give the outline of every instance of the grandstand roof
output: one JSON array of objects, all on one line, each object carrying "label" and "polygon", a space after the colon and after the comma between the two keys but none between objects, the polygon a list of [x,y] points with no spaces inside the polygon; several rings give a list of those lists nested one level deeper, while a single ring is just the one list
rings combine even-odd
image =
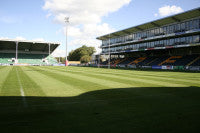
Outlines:
[{"label": "grandstand roof", "polygon": [[16,42],[18,42],[18,50],[24,51],[28,50],[29,51],[33,51],[48,52],[49,50],[49,44],[50,46],[50,51],[51,53],[61,44],[57,43],[48,42],[38,41],[32,41],[24,40],[8,39],[0,39],[0,51],[7,50],[16,50]]},{"label": "grandstand roof", "polygon": [[191,18],[199,17],[200,15],[200,7],[198,8],[194,8],[196,9],[190,10],[185,12],[170,16],[153,21],[149,22],[139,25],[122,30],[105,35],[98,37],[97,38],[97,39],[102,40],[106,40],[106,39],[120,36],[124,35],[128,35],[128,34],[136,32],[141,31],[152,28],[159,27],[172,23],[177,22],[183,21]]}]

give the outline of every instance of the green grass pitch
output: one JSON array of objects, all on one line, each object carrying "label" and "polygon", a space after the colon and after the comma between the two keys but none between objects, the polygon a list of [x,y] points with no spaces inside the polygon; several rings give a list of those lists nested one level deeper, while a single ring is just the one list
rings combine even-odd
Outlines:
[{"label": "green grass pitch", "polygon": [[200,132],[200,73],[156,71],[145,71],[108,69],[98,68],[74,67],[35,67],[37,66],[28,67],[0,66],[0,133],[17,132],[22,132],[35,133],[39,132],[68,133],[134,133],[188,133]]}]

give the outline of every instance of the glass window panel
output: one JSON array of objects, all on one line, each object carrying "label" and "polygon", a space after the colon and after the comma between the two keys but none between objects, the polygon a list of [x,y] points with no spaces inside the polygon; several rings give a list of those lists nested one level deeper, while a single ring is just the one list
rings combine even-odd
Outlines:
[{"label": "glass window panel", "polygon": [[160,34],[161,34],[165,33],[163,31],[163,27],[161,27],[160,30]]},{"label": "glass window panel", "polygon": [[169,26],[166,26],[166,33],[169,34]]},{"label": "glass window panel", "polygon": [[187,42],[185,43],[189,43],[189,37],[186,37],[185,41]]},{"label": "glass window panel", "polygon": [[151,36],[154,36],[154,29],[152,29],[151,32]]},{"label": "glass window panel", "polygon": [[167,34],[167,27],[165,27],[167,26],[163,27],[163,30],[164,34]]},{"label": "glass window panel", "polygon": [[169,45],[169,39],[166,40],[166,45]]},{"label": "glass window panel", "polygon": [[199,35],[195,35],[194,37],[193,35],[193,42],[198,43],[199,41]]},{"label": "glass window panel", "polygon": [[194,28],[195,29],[199,29],[199,19],[195,19],[193,22]]},{"label": "glass window panel", "polygon": [[135,34],[133,34],[133,39],[135,39]]},{"label": "glass window panel", "polygon": [[181,24],[181,31],[185,31],[185,22],[184,22],[182,23]]},{"label": "glass window panel", "polygon": [[191,36],[189,36],[189,43],[193,43],[193,37]]},{"label": "glass window panel", "polygon": [[185,30],[190,30],[190,24],[188,20],[186,23],[185,21]]},{"label": "glass window panel", "polygon": [[147,29],[146,33],[147,31],[147,39],[149,36],[149,31]]},{"label": "glass window panel", "polygon": [[191,19],[189,22],[189,29],[192,30],[193,28],[193,21]]},{"label": "glass window panel", "polygon": [[147,32],[145,30],[144,34],[144,38],[148,37],[147,36]]},{"label": "glass window panel", "polygon": [[174,25],[170,25],[169,28],[169,33],[173,33]]}]

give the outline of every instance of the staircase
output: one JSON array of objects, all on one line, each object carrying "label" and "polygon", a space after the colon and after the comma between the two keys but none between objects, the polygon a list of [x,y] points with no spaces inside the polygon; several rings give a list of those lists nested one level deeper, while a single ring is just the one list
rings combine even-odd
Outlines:
[{"label": "staircase", "polygon": [[122,60],[117,60],[114,65],[116,65],[126,60],[126,58]]},{"label": "staircase", "polygon": [[147,58],[145,57],[141,57],[129,63],[128,65],[135,64],[139,64],[137,63],[141,62]]},{"label": "staircase", "polygon": [[155,59],[151,61],[148,63],[146,64],[148,65],[152,63],[153,62],[159,58],[155,58]]},{"label": "staircase", "polygon": [[195,62],[200,59],[200,56],[196,58],[188,64],[185,66],[189,66]]},{"label": "staircase", "polygon": [[182,56],[172,56],[170,57],[166,60],[165,60],[158,65],[160,66],[165,63],[173,63],[177,60],[172,60],[170,59],[175,59],[182,58]]}]

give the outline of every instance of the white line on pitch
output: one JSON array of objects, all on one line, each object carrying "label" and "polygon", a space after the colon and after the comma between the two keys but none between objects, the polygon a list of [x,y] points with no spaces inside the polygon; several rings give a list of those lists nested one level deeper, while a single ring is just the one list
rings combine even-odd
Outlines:
[{"label": "white line on pitch", "polygon": [[26,107],[28,106],[26,101],[24,92],[23,87],[21,83],[21,80],[20,80],[17,68],[16,67],[16,71],[18,80],[20,86],[20,90],[23,102],[25,108]]}]

